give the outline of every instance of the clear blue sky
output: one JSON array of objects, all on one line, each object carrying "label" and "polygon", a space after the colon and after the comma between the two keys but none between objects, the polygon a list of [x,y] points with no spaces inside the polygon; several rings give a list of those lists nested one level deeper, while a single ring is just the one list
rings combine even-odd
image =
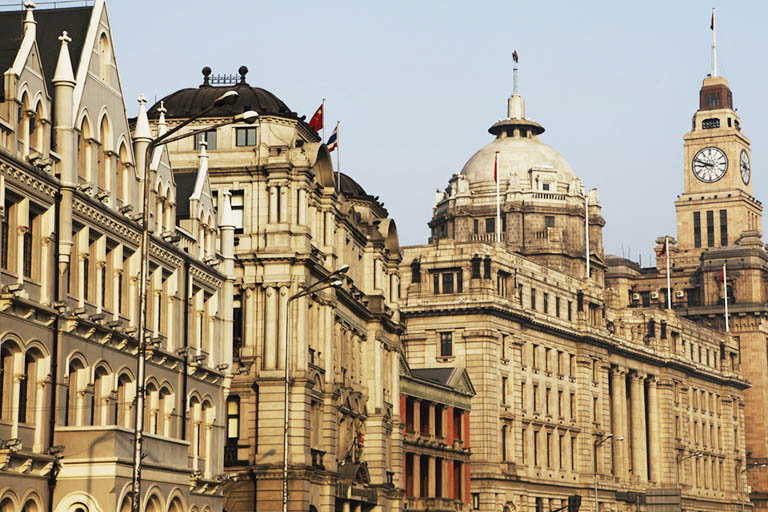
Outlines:
[{"label": "clear blue sky", "polygon": [[[702,80],[711,68],[710,8],[714,5],[698,1],[632,2],[495,2],[421,1],[357,2],[145,0],[107,1],[121,79],[130,115],[137,113],[135,99],[141,92],[151,99],[201,83],[200,69],[208,64],[215,73],[234,73],[243,64],[249,67],[248,83],[272,91],[298,113],[310,116],[325,97],[328,127],[341,120],[341,167],[371,194],[380,196],[397,224],[402,245],[426,242],[435,188],[444,188],[451,174],[460,171],[468,157],[492,139],[486,128],[506,115],[506,99],[512,90],[512,50],[520,53],[520,91],[526,99],[527,115],[546,126],[541,140],[561,152],[589,188],[598,187],[607,225],[604,233],[605,251],[649,263],[656,236],[677,235],[673,203],[683,186],[682,135],[689,130]],[[768,200],[765,168],[768,106],[764,100],[768,73],[762,59],[768,52],[768,1],[716,3],[720,73],[729,80],[745,133],[752,141],[754,192],[758,199]]]}]

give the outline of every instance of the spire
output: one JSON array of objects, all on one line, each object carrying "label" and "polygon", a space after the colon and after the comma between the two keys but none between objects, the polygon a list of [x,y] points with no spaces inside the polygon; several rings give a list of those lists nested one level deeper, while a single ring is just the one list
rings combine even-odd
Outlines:
[{"label": "spire", "polygon": [[165,116],[167,109],[164,108],[164,101],[160,101],[160,107],[156,110],[159,114],[158,127],[158,136],[165,134],[167,131],[167,126]]},{"label": "spire", "polygon": [[142,94],[138,99],[140,106],[134,131],[133,138],[136,140],[140,139],[151,140],[152,138],[151,131],[149,125],[146,109],[147,98]]},{"label": "spire", "polygon": [[220,193],[223,200],[221,206],[221,212],[220,216],[219,227],[223,229],[228,227],[235,228],[235,221],[231,206],[231,192],[225,188]]},{"label": "spire", "polygon": [[718,77],[717,56],[716,30],[715,21],[715,9],[713,6],[712,10],[711,25],[710,27],[713,33],[712,56],[712,77]]},{"label": "spire", "polygon": [[190,200],[197,199],[197,200],[201,199],[207,177],[208,167],[208,157],[206,149],[208,143],[203,139],[199,141],[200,150],[198,172],[192,195],[190,196]]},{"label": "spire", "polygon": [[33,31],[32,34],[34,37],[36,29],[36,22],[34,18],[33,11],[36,6],[34,2],[28,1],[23,4],[26,9],[27,9],[25,19],[23,23],[25,35],[29,30]]},{"label": "spire", "polygon": [[61,43],[59,55],[52,82],[53,84],[64,83],[75,84],[75,80],[69,53],[68,45],[71,39],[68,35],[67,31],[63,31],[62,35],[57,38],[61,41]]}]

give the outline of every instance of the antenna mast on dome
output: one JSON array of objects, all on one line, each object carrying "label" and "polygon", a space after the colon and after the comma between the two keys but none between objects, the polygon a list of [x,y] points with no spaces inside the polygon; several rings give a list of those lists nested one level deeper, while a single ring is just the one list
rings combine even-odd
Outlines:
[{"label": "antenna mast on dome", "polygon": [[518,66],[519,56],[517,51],[515,50],[512,55],[513,60],[514,64],[513,69],[513,95],[518,95]]}]

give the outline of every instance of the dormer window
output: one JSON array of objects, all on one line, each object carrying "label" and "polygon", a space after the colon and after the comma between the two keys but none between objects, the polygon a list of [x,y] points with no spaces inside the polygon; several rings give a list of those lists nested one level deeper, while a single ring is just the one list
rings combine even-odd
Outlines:
[{"label": "dormer window", "polygon": [[[720,126],[720,119],[716,118],[711,118],[707,119],[704,119],[702,123],[702,128],[705,129],[712,129],[719,128]],[[730,123],[730,119],[729,117],[729,121]]]}]

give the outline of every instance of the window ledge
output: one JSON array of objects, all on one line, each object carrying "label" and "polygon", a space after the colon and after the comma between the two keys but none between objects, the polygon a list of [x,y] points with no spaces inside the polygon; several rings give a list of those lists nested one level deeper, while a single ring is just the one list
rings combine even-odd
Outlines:
[{"label": "window ledge", "polygon": [[436,359],[437,362],[450,362],[455,360],[455,356],[437,356]]}]

